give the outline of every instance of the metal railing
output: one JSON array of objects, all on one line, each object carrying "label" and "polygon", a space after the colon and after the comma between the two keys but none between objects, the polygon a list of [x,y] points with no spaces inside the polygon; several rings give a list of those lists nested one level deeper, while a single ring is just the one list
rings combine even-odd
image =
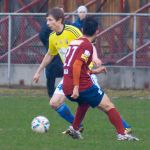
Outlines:
[{"label": "metal railing", "polygon": [[[105,64],[112,65],[119,65],[134,66],[132,67],[139,66],[150,66],[150,14],[148,13],[89,13],[89,15],[92,15],[98,19],[100,24],[100,32],[97,36],[97,44],[96,44],[99,56]],[[8,72],[9,72],[11,64],[36,64],[41,62],[44,56],[46,50],[44,48],[38,37],[38,33],[43,20],[45,20],[45,13],[0,13],[0,21],[4,18],[8,17],[8,20],[0,24],[0,63],[8,63]],[[78,15],[75,13],[69,13],[65,15],[71,15],[74,19]],[[140,26],[142,20],[144,20],[144,25]],[[142,40],[144,42],[139,42]],[[142,28],[142,30],[138,29]]]}]

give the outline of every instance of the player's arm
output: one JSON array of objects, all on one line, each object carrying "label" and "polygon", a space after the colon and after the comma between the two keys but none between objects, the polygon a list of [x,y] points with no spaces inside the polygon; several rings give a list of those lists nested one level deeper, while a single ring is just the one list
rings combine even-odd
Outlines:
[{"label": "player's arm", "polygon": [[95,46],[93,44],[93,52],[92,59],[93,63],[97,66],[99,66],[103,63],[102,62],[98,57],[97,51]]},{"label": "player's arm", "polygon": [[37,83],[39,80],[41,73],[44,69],[52,60],[54,56],[51,55],[47,53],[46,54],[43,59],[42,62],[38,68],[33,78],[33,81]]},{"label": "player's arm", "polygon": [[107,70],[105,66],[100,66],[94,69],[89,70],[90,75],[91,74],[94,74],[107,73]]},{"label": "player's arm", "polygon": [[79,95],[79,81],[80,77],[81,69],[83,62],[84,61],[79,60],[75,60],[75,61],[73,65],[73,81],[74,87],[73,92],[71,96],[72,98],[76,99]]},{"label": "player's arm", "polygon": [[51,62],[55,55],[57,55],[58,52],[57,51],[53,43],[55,42],[55,37],[54,39],[51,32],[51,35],[49,37],[49,47],[48,51],[42,61],[42,62],[36,72],[33,78],[33,81],[37,83],[39,80],[41,73],[47,65]]}]

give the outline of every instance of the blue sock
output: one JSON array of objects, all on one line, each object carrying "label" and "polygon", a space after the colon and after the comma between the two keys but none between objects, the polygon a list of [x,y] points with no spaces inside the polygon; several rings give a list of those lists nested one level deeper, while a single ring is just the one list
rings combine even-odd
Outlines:
[{"label": "blue sock", "polygon": [[124,128],[131,128],[131,127],[123,118],[122,121]]},{"label": "blue sock", "polygon": [[60,106],[58,106],[60,107],[56,109],[57,113],[64,119],[71,124],[73,123],[74,117],[74,116],[71,112],[68,106],[64,103]]}]

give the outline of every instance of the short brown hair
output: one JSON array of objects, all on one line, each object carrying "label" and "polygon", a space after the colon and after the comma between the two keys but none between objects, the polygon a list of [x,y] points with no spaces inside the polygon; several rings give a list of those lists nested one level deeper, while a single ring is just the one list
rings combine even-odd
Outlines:
[{"label": "short brown hair", "polygon": [[64,23],[64,13],[62,9],[58,7],[54,7],[54,8],[48,10],[47,17],[50,15],[54,17],[56,20],[57,21],[60,19],[62,19],[62,23]]}]

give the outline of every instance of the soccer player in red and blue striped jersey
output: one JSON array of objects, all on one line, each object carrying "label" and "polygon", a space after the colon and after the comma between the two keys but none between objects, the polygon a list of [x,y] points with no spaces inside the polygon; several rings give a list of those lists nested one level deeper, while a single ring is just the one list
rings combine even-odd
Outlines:
[{"label": "soccer player in red and blue striped jersey", "polygon": [[[95,69],[89,70],[89,65],[92,61],[93,49],[92,43],[91,42],[95,39],[98,26],[98,24],[96,20],[88,16],[85,20],[83,28],[83,37],[82,37],[77,40],[72,41],[69,46],[69,49],[66,55],[66,59],[64,65],[63,87],[63,90],[66,96],[70,101],[77,102],[79,106],[78,108],[85,108],[83,106],[89,105],[94,108],[96,107],[99,109],[103,110],[107,115],[109,119],[109,120],[114,126],[116,128],[118,141],[119,140],[137,140],[139,139],[131,135],[125,133],[125,129],[123,126],[123,124],[119,113],[114,105],[111,101],[109,97],[105,94],[103,90],[94,85],[91,79],[90,74],[97,74],[107,70],[106,69],[105,67],[99,67]],[[82,138],[82,137],[78,129],[81,122],[87,110],[88,109],[80,109],[81,111],[82,112],[77,111],[73,124],[70,126],[68,134],[74,138],[78,138],[78,139]]]}]

